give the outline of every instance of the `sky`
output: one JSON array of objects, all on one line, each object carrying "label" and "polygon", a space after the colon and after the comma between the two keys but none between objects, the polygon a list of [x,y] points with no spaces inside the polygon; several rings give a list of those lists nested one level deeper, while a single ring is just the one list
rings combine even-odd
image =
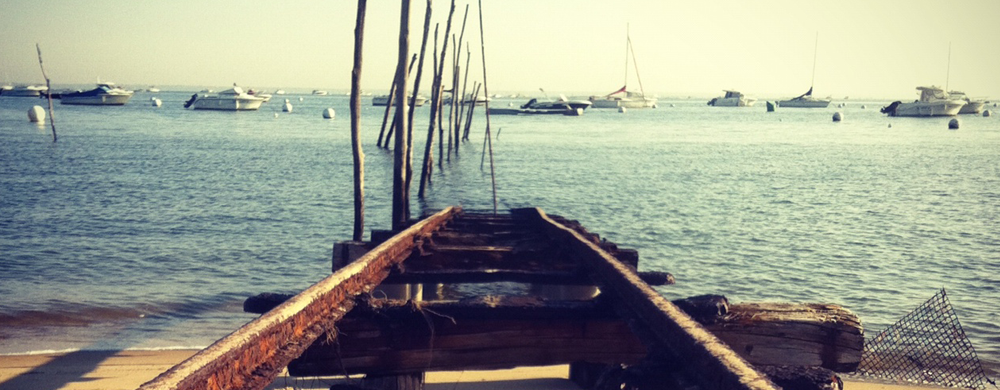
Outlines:
[{"label": "sky", "polygon": [[[581,96],[607,94],[627,84],[631,91],[641,88],[631,63],[626,80],[626,35],[631,39],[643,91],[664,97],[717,96],[725,89],[735,89],[759,98],[796,96],[807,91],[814,76],[814,96],[899,99],[916,98],[915,86],[936,85],[966,92],[969,96],[1000,99],[1000,0],[929,1],[921,0],[891,1],[870,0],[842,1],[496,0],[483,0],[483,38],[480,42],[479,1],[457,0],[453,32],[458,32],[467,4],[469,12],[462,52],[471,51],[470,79],[483,80],[482,52],[485,48],[488,87],[491,93],[562,94]],[[130,88],[189,86],[191,90],[232,85],[262,89],[349,91],[357,1],[331,0],[245,1],[2,0],[0,4],[0,83],[43,84],[35,44],[40,44],[46,71],[55,86],[112,81]],[[399,1],[373,0],[368,3],[363,54],[362,89],[377,93],[388,91],[397,60],[400,10]],[[410,11],[410,53],[419,52],[426,1],[415,0]],[[431,38],[437,22],[443,35],[450,1],[433,0]],[[428,56],[422,88],[426,91],[432,59]]]}]

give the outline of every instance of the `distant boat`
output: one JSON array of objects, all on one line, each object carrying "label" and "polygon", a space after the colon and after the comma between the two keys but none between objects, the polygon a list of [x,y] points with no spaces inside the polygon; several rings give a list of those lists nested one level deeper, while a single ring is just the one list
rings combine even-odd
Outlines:
[{"label": "distant boat", "polygon": [[147,92],[154,93],[159,93],[161,90],[155,86],[150,86],[150,87],[146,89]]},{"label": "distant boat", "polygon": [[791,99],[779,101],[778,104],[779,107],[802,108],[823,108],[828,107],[831,101],[830,99],[819,99],[812,96],[814,86],[816,63],[816,58],[818,51],[818,32],[816,38],[816,43],[814,47],[814,62],[811,85],[807,92],[797,97]]},{"label": "distant boat", "polygon": [[907,103],[896,101],[881,109],[882,113],[892,116],[919,117],[942,116],[954,116],[959,113],[962,107],[966,105],[966,101],[953,99],[942,88],[932,86],[930,87],[917,87],[921,94],[919,100]]},{"label": "distant boat", "polygon": [[[594,108],[653,108],[657,107],[657,98],[646,96],[642,87],[641,79],[638,73],[638,66],[635,58],[632,44],[627,29],[626,42],[625,79],[623,87],[616,91],[600,97],[592,96],[588,100],[592,102]],[[627,91],[629,60],[630,55],[632,58],[636,75],[640,88],[640,93]]]},{"label": "distant boat", "polygon": [[540,100],[533,98],[519,108],[490,108],[488,113],[496,115],[533,115],[540,114],[544,115],[553,114],[558,114],[575,116],[582,115],[585,109],[591,106],[592,102],[585,100],[569,100],[564,96],[560,96],[559,100]]},{"label": "distant boat", "polygon": [[[372,102],[372,106],[387,106],[389,99],[389,95],[381,95],[373,97]],[[414,103],[415,107],[421,107],[426,103],[427,99],[426,97],[418,95]],[[408,100],[412,100],[412,96],[408,96]]]},{"label": "distant boat", "polygon": [[211,110],[240,111],[257,110],[265,100],[264,98],[252,95],[245,92],[238,85],[232,88],[218,93],[210,93],[194,94],[184,105],[185,109],[189,107],[199,110]]},{"label": "distant boat", "polygon": [[114,83],[106,82],[102,83],[98,83],[96,88],[91,90],[85,91],[65,92],[60,94],[60,100],[61,104],[74,105],[125,105],[134,94],[134,91],[128,91],[114,85]]},{"label": "distant boat", "polygon": [[314,95],[319,95],[323,96],[328,95],[328,92],[323,90],[313,90],[312,93]]},{"label": "distant boat", "polygon": [[[472,94],[466,94],[465,98],[462,100],[462,104],[467,105],[473,103],[477,106],[484,106],[488,101],[492,101],[492,98],[484,97],[480,96],[473,100]],[[447,96],[442,102],[442,104],[447,105],[451,104],[452,100],[452,96]]]},{"label": "distant boat", "polygon": [[259,97],[264,99],[264,102],[268,102],[273,97],[271,94],[263,93],[255,91],[251,89],[247,91],[248,96],[249,95]]},{"label": "distant boat", "polygon": [[757,99],[745,96],[743,93],[731,90],[725,90],[724,96],[711,99],[707,104],[712,106],[721,107],[749,107],[753,106]]},{"label": "distant boat", "polygon": [[964,101],[967,103],[960,109],[959,114],[981,114],[986,104],[986,101],[982,99],[978,99],[974,100],[968,97],[964,92],[956,91],[951,91],[948,93],[951,99]]},{"label": "distant boat", "polygon": [[22,85],[20,86],[15,86],[8,90],[7,89],[3,90],[2,94],[3,96],[22,97],[38,97],[47,92],[48,88],[45,86],[40,86],[28,85],[26,86]]},{"label": "distant boat", "polygon": [[286,92],[284,90],[280,89],[274,92],[275,95],[284,95]]}]

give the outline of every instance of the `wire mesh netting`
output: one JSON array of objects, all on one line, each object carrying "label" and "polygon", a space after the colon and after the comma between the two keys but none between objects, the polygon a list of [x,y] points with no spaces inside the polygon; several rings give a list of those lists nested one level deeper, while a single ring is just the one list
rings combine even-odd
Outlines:
[{"label": "wire mesh netting", "polygon": [[967,338],[947,297],[946,291],[942,288],[940,292],[892,325],[866,341],[857,374],[892,380],[975,389],[985,389],[986,375],[971,343]]}]

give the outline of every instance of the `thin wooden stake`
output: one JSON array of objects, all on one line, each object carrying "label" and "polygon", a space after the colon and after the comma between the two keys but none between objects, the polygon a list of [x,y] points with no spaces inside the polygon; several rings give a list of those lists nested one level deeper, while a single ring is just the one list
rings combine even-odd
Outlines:
[{"label": "thin wooden stake", "polygon": [[361,107],[360,103],[362,62],[364,26],[367,0],[358,0],[358,6],[355,33],[355,44],[350,103],[351,114],[351,132],[354,169],[353,173],[354,179],[354,222],[352,240],[357,241],[362,241],[364,237],[364,154],[362,148],[360,134],[360,121]]},{"label": "thin wooden stake", "polygon": [[36,48],[38,55],[38,59],[41,71],[46,82],[46,94],[48,102],[49,112],[49,118],[52,131],[53,139],[53,143],[57,142],[57,136],[54,117],[53,103],[52,103],[50,78],[48,78],[46,73],[44,69],[40,47],[40,45],[36,43]]},{"label": "thin wooden stake", "polygon": [[[432,0],[426,0],[425,16],[423,28],[421,47],[419,55],[419,64],[417,68],[417,73],[414,82],[413,90],[408,111],[408,116],[407,137],[408,141],[406,161],[406,181],[405,185],[408,194],[411,187],[413,172],[413,132],[415,109],[419,91],[425,57],[431,19],[432,13]],[[436,48],[438,26],[436,23],[435,28],[435,46]],[[409,202],[405,204],[406,210],[406,214],[410,216]],[[436,58],[436,49],[432,51]],[[432,103],[434,98],[432,91]]]},{"label": "thin wooden stake", "polygon": [[496,186],[495,171],[492,145],[489,109],[489,97],[487,79],[487,73],[485,51],[485,43],[482,10],[482,0],[478,0],[479,8],[480,29],[481,37],[481,45],[483,68],[483,90],[486,97],[485,101],[486,133],[489,144],[489,150],[491,166],[491,177],[493,197],[494,215],[498,210],[498,204]]},{"label": "thin wooden stake", "polygon": [[[391,86],[384,115],[381,130],[377,142],[377,147],[382,147],[383,141],[383,136],[386,130],[386,124],[387,124],[390,111],[394,104],[395,91],[397,83],[397,79],[396,81],[395,78]],[[386,138],[386,146],[387,148],[388,138]],[[398,75],[398,70],[396,72]]]},{"label": "thin wooden stake", "polygon": [[[385,149],[389,149],[389,141],[392,137],[396,128],[397,124],[394,115],[394,119],[391,125],[385,141],[383,145]],[[413,67],[416,62],[417,58],[417,54],[413,54],[409,65],[407,69],[407,74],[412,72]],[[390,105],[398,110],[394,102],[398,101],[396,95],[395,97],[395,92],[398,87],[398,83],[396,87],[397,88],[393,88],[393,95],[389,98]]]},{"label": "thin wooden stake", "polygon": [[[459,73],[460,69],[459,65],[461,54],[462,43],[464,40],[464,34],[468,15],[469,5],[466,4],[461,31],[456,46],[454,62],[453,82],[452,85],[453,97],[452,112],[458,109],[459,105],[463,104],[464,96],[464,87],[461,96],[458,96],[457,101],[454,97],[458,92]],[[460,133],[459,129],[460,125],[459,121],[460,115],[451,114],[451,121],[454,122],[454,128],[455,152],[457,158],[460,142]]]},{"label": "thin wooden stake", "polygon": [[[466,93],[466,88],[468,80],[468,75],[470,67],[471,56],[471,52],[467,47],[467,59],[466,63],[464,79],[462,85],[462,98],[463,100]],[[459,118],[464,121],[465,106],[464,101],[460,106]],[[466,126],[463,133],[462,140],[469,140],[469,128],[470,127]],[[476,102],[475,98],[471,103],[472,106],[475,106]],[[471,107],[470,112],[471,114]]]}]

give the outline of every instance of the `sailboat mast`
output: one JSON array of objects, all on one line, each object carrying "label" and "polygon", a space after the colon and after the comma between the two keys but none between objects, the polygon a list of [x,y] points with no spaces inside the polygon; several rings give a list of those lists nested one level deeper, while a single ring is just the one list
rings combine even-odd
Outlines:
[{"label": "sailboat mast", "polygon": [[627,41],[625,56],[625,59],[623,87],[627,92],[628,74],[628,65],[630,48],[629,31],[629,25],[627,22],[627,35],[626,33]]},{"label": "sailboat mast", "polygon": [[949,89],[950,79],[950,65],[951,51],[952,45],[951,47],[951,42],[949,42],[949,47],[948,62],[946,80],[946,87],[945,89],[946,93]]},{"label": "sailboat mast", "polygon": [[817,60],[818,48],[818,31],[816,34],[814,46],[814,64],[812,73],[812,77],[810,87],[811,85],[810,91],[814,87],[815,73]]},{"label": "sailboat mast", "polygon": [[635,71],[636,75],[640,88],[640,94],[645,98],[644,90],[638,70],[638,66],[635,57],[630,38],[629,36],[627,39],[627,45],[632,56],[632,62],[635,67]]}]

